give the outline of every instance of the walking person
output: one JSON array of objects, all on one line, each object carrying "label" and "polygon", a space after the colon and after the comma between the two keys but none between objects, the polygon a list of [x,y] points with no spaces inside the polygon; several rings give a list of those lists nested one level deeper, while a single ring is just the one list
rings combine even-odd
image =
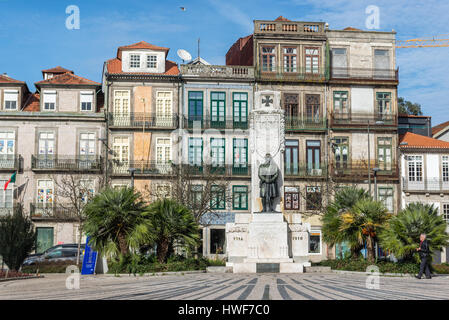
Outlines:
[{"label": "walking person", "polygon": [[421,259],[420,269],[419,274],[415,277],[420,280],[422,276],[425,271],[426,279],[431,279],[430,268],[429,266],[430,262],[430,250],[428,242],[428,240],[426,240],[426,234],[421,234],[420,237],[420,243],[419,248],[415,249],[417,250]]}]

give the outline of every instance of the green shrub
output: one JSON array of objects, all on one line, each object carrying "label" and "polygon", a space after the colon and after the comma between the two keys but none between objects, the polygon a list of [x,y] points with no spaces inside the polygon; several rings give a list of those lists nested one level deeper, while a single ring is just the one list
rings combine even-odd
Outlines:
[{"label": "green shrub", "polygon": [[[65,273],[67,267],[71,265],[76,265],[72,262],[62,261],[57,261],[53,262],[43,261],[38,264],[34,265],[27,266],[23,266],[21,271],[25,273],[31,273],[35,274],[37,271],[37,269],[39,269],[39,273]],[[81,271],[82,263],[78,266],[79,268],[80,273]]]},{"label": "green shrub", "polygon": [[328,266],[335,270],[356,271],[361,272],[365,272],[368,266],[372,265],[376,265],[381,273],[404,273],[415,274],[419,272],[419,265],[416,263],[397,263],[386,261],[379,261],[372,263],[364,259],[351,259],[324,260],[316,265],[324,266]]}]

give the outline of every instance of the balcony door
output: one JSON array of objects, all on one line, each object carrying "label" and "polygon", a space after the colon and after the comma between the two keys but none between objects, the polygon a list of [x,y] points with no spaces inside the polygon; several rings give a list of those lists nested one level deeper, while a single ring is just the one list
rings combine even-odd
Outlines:
[{"label": "balcony door", "polygon": [[285,94],[284,99],[284,105],[286,121],[286,125],[287,129],[290,128],[296,128],[299,126],[298,107],[298,95],[296,94]]},{"label": "balcony door", "polygon": [[189,91],[191,92],[188,92],[188,121],[189,119],[188,125],[190,128],[193,127],[194,122],[200,122],[200,124],[202,124],[203,118],[203,92],[199,91],[197,92],[193,91]]},{"label": "balcony door", "polygon": [[378,138],[377,144],[378,154],[378,165],[377,163],[378,168],[382,171],[386,171],[388,172],[392,170],[392,139],[390,138]]},{"label": "balcony door", "polygon": [[172,99],[172,91],[161,91],[157,93],[156,104],[156,127],[168,127],[173,126]]},{"label": "balcony door", "polygon": [[346,48],[333,48],[331,52],[332,54],[331,58],[332,70],[332,77],[337,78],[344,78],[348,77],[347,58],[347,52]]},{"label": "balcony door", "polygon": [[38,142],[38,168],[54,168],[55,154],[55,136],[54,132],[40,132]]},{"label": "balcony door", "polygon": [[211,127],[214,128],[225,128],[225,115],[226,103],[225,98],[226,96],[225,92],[211,92],[211,97],[210,95],[211,101],[210,111],[211,113]]},{"label": "balcony door", "polygon": [[443,156],[442,157],[442,190],[449,190],[449,155],[445,155]]},{"label": "balcony door", "polygon": [[299,159],[299,144],[298,140],[286,140],[285,145],[285,175],[298,175],[299,171],[298,165]]},{"label": "balcony door", "polygon": [[36,202],[35,215],[50,216],[52,215],[52,211],[54,204],[54,187],[53,180],[47,179],[49,180],[37,180],[37,197]]},{"label": "balcony door", "polygon": [[387,79],[391,77],[390,64],[390,55],[389,50],[375,49],[374,52],[374,78],[379,79]]},{"label": "balcony door", "polygon": [[120,173],[124,174],[128,173],[129,165],[129,137],[113,137],[113,150],[114,154],[113,163],[113,169],[115,173]]},{"label": "balcony door", "polygon": [[333,118],[337,120],[348,120],[349,118],[348,97],[348,91],[334,91],[333,96],[333,101],[334,107],[333,114]]},{"label": "balcony door", "polygon": [[113,117],[113,125],[118,126],[129,126],[131,122],[130,121],[130,91],[116,90],[114,93]]},{"label": "balcony door", "polygon": [[408,171],[407,174],[408,190],[424,190],[423,167],[423,155],[408,155],[407,158],[407,167]]},{"label": "balcony door", "polygon": [[305,48],[305,68],[306,74],[312,74],[317,75],[319,72],[319,63],[320,61],[319,48]]},{"label": "balcony door", "polygon": [[157,170],[161,173],[168,173],[170,169],[171,155],[171,143],[170,138],[158,138],[156,141],[156,164]]},{"label": "balcony door", "polygon": [[246,139],[240,139],[234,138],[233,141],[233,173],[236,174],[247,174],[248,170],[248,140]]},{"label": "balcony door", "polygon": [[312,94],[308,94],[305,96],[306,102],[306,122],[309,123],[320,123],[321,119],[320,110],[320,95]]},{"label": "balcony door", "polygon": [[3,131],[1,132],[0,133],[0,168],[14,168],[15,148],[15,133],[12,131]]},{"label": "balcony door", "polygon": [[349,151],[349,145],[348,138],[346,137],[335,137],[334,140],[333,146],[335,159],[335,169],[339,170],[340,169],[347,169],[348,165]]},{"label": "balcony door", "polygon": [[307,174],[312,176],[317,175],[321,175],[322,171],[320,166],[321,150],[320,152],[321,146],[321,142],[318,140],[309,140],[307,141],[306,142],[306,147],[307,169]]},{"label": "balcony door", "polygon": [[95,144],[96,146],[95,133],[93,132],[89,132],[85,133],[80,133],[79,154],[79,163],[80,169],[88,169],[92,168],[95,164],[96,159],[95,158]]}]

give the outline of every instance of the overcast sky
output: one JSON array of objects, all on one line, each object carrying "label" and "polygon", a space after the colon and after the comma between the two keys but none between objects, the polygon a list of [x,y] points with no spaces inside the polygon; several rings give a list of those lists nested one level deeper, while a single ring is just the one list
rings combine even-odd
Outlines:
[{"label": "overcast sky", "polygon": [[[168,59],[180,62],[176,54],[178,48],[189,50],[195,58],[197,54],[197,39],[201,37],[201,56],[212,64],[224,64],[227,50],[237,38],[252,33],[253,19],[274,19],[281,15],[291,20],[328,22],[331,29],[340,29],[350,26],[365,30],[366,8],[371,4],[380,8],[380,31],[397,31],[397,39],[425,38],[449,34],[449,1],[445,0],[318,0],[186,0],[182,1],[176,0],[98,0],[92,1],[69,0],[0,0],[0,73],[8,73],[11,77],[28,82],[31,91],[35,91],[34,82],[41,80],[40,70],[60,65],[72,70],[77,74],[100,82],[103,62],[115,56],[117,47],[144,40],[150,43],[171,48]],[[449,92],[449,47],[436,48],[397,49],[397,65],[400,71],[399,95],[421,104],[426,115],[431,115],[433,125],[449,120],[449,105],[447,96]],[[70,30],[66,29],[66,8],[71,4],[80,8],[80,30]],[[187,8],[183,12],[181,6]]]}]

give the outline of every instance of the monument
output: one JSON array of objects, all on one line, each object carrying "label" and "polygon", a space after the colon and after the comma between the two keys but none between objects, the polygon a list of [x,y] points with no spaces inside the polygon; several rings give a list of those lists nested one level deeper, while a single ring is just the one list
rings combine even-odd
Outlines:
[{"label": "monument", "polygon": [[250,113],[250,146],[252,170],[251,191],[252,196],[251,207],[251,213],[240,213],[235,215],[235,222],[226,224],[226,235],[228,260],[227,265],[233,268],[234,273],[278,272],[285,273],[294,273],[303,272],[304,266],[310,266],[307,255],[310,225],[301,222],[301,214],[283,214],[281,206],[281,200],[283,196],[283,166],[284,162],[283,155],[285,142],[284,113],[280,106],[280,92],[272,91],[257,91],[255,95],[255,107]]}]

